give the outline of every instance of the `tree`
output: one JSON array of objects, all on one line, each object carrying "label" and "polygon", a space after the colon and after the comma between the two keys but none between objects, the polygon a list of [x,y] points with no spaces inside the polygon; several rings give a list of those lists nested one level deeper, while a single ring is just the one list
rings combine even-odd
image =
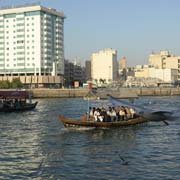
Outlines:
[{"label": "tree", "polygon": [[7,80],[3,81],[0,81],[0,89],[9,89],[11,87],[11,83]]},{"label": "tree", "polygon": [[14,78],[11,84],[11,87],[14,88],[22,88],[23,86],[23,85],[19,78],[15,78],[15,80]]}]

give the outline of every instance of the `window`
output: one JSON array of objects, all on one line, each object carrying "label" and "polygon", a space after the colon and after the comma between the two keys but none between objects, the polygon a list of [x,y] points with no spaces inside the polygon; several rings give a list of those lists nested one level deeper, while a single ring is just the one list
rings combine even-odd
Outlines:
[{"label": "window", "polygon": [[19,21],[24,20],[24,18],[18,18],[15,20]]},{"label": "window", "polygon": [[17,29],[17,32],[24,32],[24,29]]}]

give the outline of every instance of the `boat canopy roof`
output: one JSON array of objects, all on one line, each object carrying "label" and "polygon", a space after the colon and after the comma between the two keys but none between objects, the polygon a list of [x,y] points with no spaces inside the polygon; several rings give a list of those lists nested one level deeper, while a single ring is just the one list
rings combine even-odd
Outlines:
[{"label": "boat canopy roof", "polygon": [[25,91],[17,91],[19,90],[10,91],[6,90],[8,91],[2,90],[4,91],[0,91],[0,99],[25,99],[29,97],[29,92]]}]

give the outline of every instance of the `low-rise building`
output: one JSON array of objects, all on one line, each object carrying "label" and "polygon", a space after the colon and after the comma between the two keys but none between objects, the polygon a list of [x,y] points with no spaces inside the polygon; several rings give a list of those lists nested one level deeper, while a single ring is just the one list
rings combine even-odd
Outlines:
[{"label": "low-rise building", "polygon": [[85,77],[85,68],[80,65],[82,64],[75,62],[77,61],[72,62],[68,60],[65,60],[65,65],[64,82],[64,86],[67,87],[74,87],[74,83],[77,82],[78,82],[78,83],[81,87],[83,83],[86,82]]},{"label": "low-rise building", "polygon": [[162,80],[164,82],[173,82],[177,80],[178,80],[178,70],[176,69],[165,68],[167,69],[159,68],[157,68],[149,66],[145,65],[147,66],[141,66],[141,69],[139,65],[135,70],[135,77],[138,78],[154,78]]},{"label": "low-rise building", "polygon": [[177,77],[179,81],[180,79],[180,56],[176,56],[172,54],[169,53],[169,51],[161,51],[159,52],[161,53],[157,54],[152,53],[149,57],[149,65],[150,65],[156,68],[157,69],[176,69],[178,70],[178,74]]}]

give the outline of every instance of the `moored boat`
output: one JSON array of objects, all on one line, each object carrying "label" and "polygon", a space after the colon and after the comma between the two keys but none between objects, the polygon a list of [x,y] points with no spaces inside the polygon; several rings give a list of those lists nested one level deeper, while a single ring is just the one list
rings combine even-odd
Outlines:
[{"label": "moored boat", "polygon": [[59,120],[63,123],[64,127],[71,128],[87,127],[100,128],[117,128],[127,126],[131,126],[144,123],[148,122],[148,120],[142,117],[135,117],[137,118],[122,121],[106,122],[98,122],[91,120],[79,120],[67,119],[66,120],[64,116],[59,116]]},{"label": "moored boat", "polygon": [[[25,91],[21,91],[15,90],[13,91],[0,91],[0,112],[15,112],[31,110],[35,108],[38,102],[37,101],[33,103],[31,102],[31,98],[29,94],[29,92]],[[29,102],[26,100],[29,99]]]}]

